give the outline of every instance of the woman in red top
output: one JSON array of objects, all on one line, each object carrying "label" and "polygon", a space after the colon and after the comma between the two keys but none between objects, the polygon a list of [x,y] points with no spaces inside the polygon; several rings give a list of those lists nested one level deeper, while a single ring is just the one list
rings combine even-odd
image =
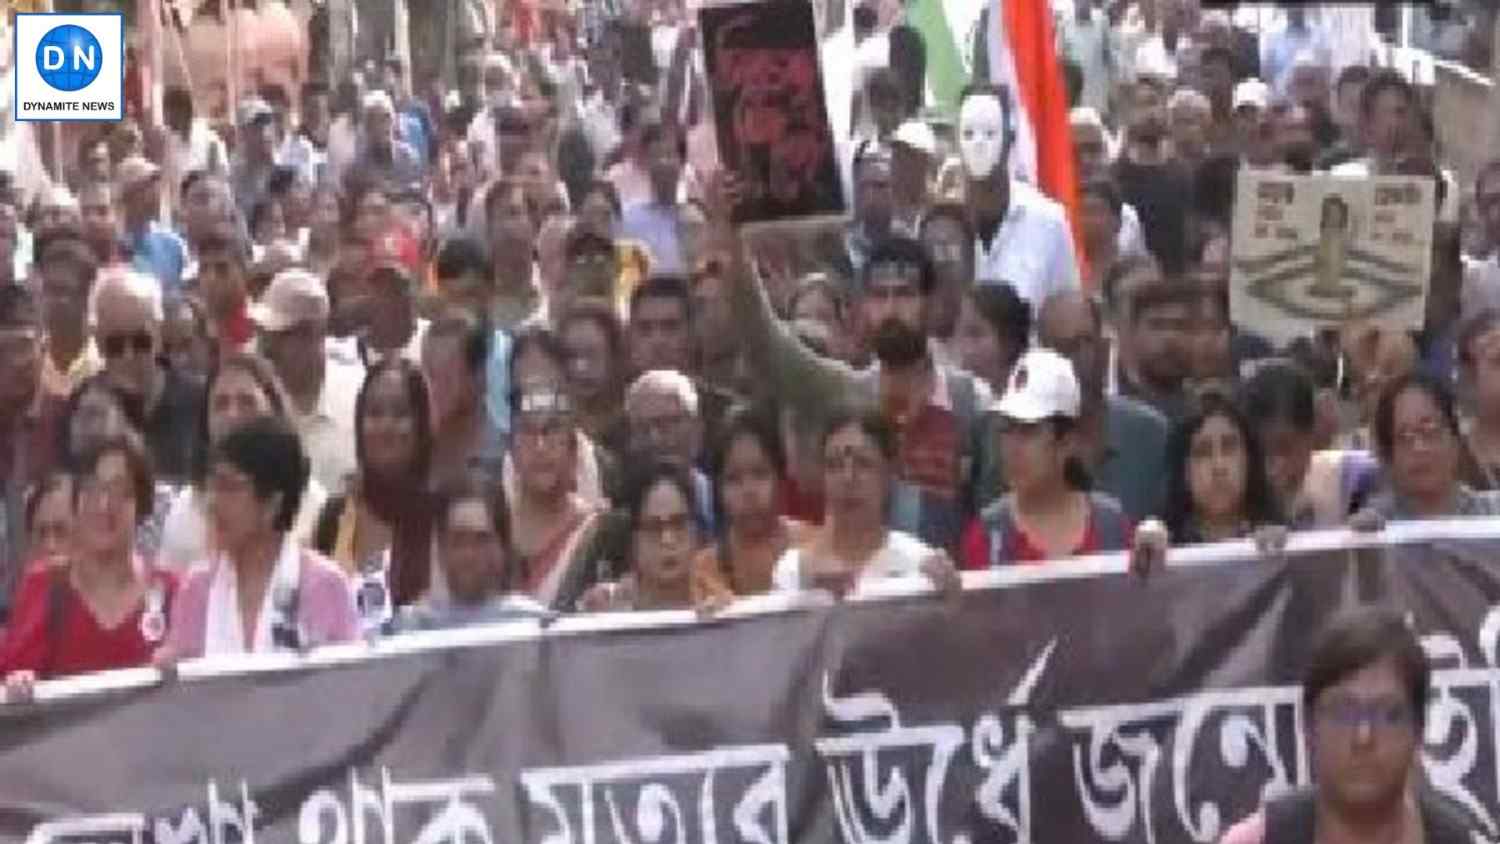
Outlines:
[{"label": "woman in red top", "polygon": [[24,577],[18,590],[10,627],[0,649],[0,672],[5,675],[5,700],[27,699],[35,679],[146,665],[165,633],[175,583],[168,575],[148,570],[134,554],[137,526],[153,509],[154,477],[139,437],[130,435],[108,439],[86,452],[80,459],[74,494],[76,522],[71,561],[65,568],[33,568]]},{"label": "woman in red top", "polygon": [[1115,498],[1087,491],[1088,479],[1076,455],[1074,429],[1081,407],[1081,391],[1071,362],[1050,349],[1036,348],[1024,353],[1012,369],[1006,390],[997,408],[1002,420],[1001,453],[1003,467],[1011,492],[985,509],[967,529],[961,546],[964,568],[981,569],[1005,564],[1041,562],[1097,552],[1123,550],[1131,545],[1132,529]]}]

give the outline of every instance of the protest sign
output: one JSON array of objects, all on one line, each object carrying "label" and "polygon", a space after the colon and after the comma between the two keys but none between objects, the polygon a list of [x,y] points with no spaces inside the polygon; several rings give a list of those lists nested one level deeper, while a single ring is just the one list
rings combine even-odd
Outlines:
[{"label": "protest sign", "polygon": [[843,215],[846,209],[820,67],[820,48],[812,6],[803,0],[765,0],[704,7],[699,14],[707,77],[710,85],[719,156],[726,170],[738,176],[742,194],[733,212],[736,224],[754,224]]},{"label": "protest sign", "polygon": [[1365,321],[1401,329],[1418,329],[1422,324],[1431,258],[1432,225],[1435,212],[1435,184],[1430,178],[1410,177],[1343,178],[1324,174],[1302,175],[1246,168],[1238,174],[1233,222],[1230,299],[1231,317],[1237,326],[1280,344],[1347,321]]},{"label": "protest sign", "polygon": [[317,654],[296,669],[251,672],[192,671],[168,687],[129,686],[0,711],[0,841],[363,844],[403,841],[622,844],[629,842],[887,842],[909,844],[1016,842],[1212,842],[1267,795],[1310,780],[1298,683],[1315,630],[1341,605],[1386,602],[1407,612],[1435,663],[1433,702],[1426,733],[1425,783],[1468,811],[1492,839],[1500,819],[1497,773],[1500,645],[1500,529],[1476,520],[1468,527],[1412,525],[1399,546],[1357,548],[1345,533],[1296,537],[1284,561],[1258,560],[1249,542],[1189,551],[1190,565],[1172,567],[1145,581],[1123,573],[1122,557],[979,575],[958,607],[934,596],[902,597],[796,611],[774,606],[701,625],[688,613],[567,619],[544,630],[459,631],[385,643],[374,657],[354,648]]}]

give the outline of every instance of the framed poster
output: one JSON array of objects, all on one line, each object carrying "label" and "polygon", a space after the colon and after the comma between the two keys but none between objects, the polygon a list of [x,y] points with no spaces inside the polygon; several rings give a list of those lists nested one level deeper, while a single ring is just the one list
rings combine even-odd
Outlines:
[{"label": "framed poster", "polygon": [[720,160],[739,180],[743,196],[734,211],[735,223],[751,225],[809,218],[843,217],[846,209],[820,67],[820,48],[812,5],[805,0],[758,0],[703,7],[699,14],[706,72],[710,85]]},{"label": "framed poster", "polygon": [[1232,234],[1230,309],[1235,324],[1279,344],[1349,321],[1369,321],[1399,329],[1419,329],[1422,324],[1430,269],[1432,230],[1435,213],[1435,186],[1431,178],[1398,176],[1353,179],[1322,174],[1301,175],[1243,168],[1238,175]]}]

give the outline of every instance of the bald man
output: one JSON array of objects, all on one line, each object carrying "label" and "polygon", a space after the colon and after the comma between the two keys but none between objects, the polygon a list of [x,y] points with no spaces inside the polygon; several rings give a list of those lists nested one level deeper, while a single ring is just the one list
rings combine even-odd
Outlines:
[{"label": "bald man", "polygon": [[1101,304],[1080,290],[1066,290],[1054,294],[1044,301],[1037,318],[1039,343],[1060,353],[1074,364],[1083,397],[1077,431],[1081,455],[1091,474],[1095,489],[1115,496],[1133,522],[1160,514],[1164,493],[1165,452],[1168,427],[1166,417],[1142,402],[1123,396],[1106,394],[1105,385],[1109,359],[1109,344],[1104,336]]}]

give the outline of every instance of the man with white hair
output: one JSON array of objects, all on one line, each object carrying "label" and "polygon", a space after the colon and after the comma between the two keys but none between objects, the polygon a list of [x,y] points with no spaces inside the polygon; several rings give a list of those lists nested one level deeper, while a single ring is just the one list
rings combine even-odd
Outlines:
[{"label": "man with white hair", "polygon": [[695,506],[700,525],[711,533],[713,527],[712,488],[707,478],[696,466],[703,439],[703,426],[700,414],[698,391],[689,377],[678,370],[659,370],[643,372],[627,389],[624,403],[628,428],[630,453],[639,462],[661,461],[688,468],[692,475],[695,487]]},{"label": "man with white hair", "polygon": [[95,340],[104,359],[104,377],[122,395],[128,412],[143,434],[159,478],[170,481],[184,481],[190,477],[201,450],[201,414],[204,397],[202,387],[162,363],[161,327],[164,315],[160,286],[153,278],[132,270],[121,270],[102,275],[94,289],[93,322]]},{"label": "man with white hair", "polygon": [[387,91],[373,90],[364,95],[363,103],[363,136],[360,151],[353,164],[353,172],[368,182],[392,184],[408,188],[420,189],[424,181],[425,172],[422,161],[411,145],[397,138],[395,105]]}]

